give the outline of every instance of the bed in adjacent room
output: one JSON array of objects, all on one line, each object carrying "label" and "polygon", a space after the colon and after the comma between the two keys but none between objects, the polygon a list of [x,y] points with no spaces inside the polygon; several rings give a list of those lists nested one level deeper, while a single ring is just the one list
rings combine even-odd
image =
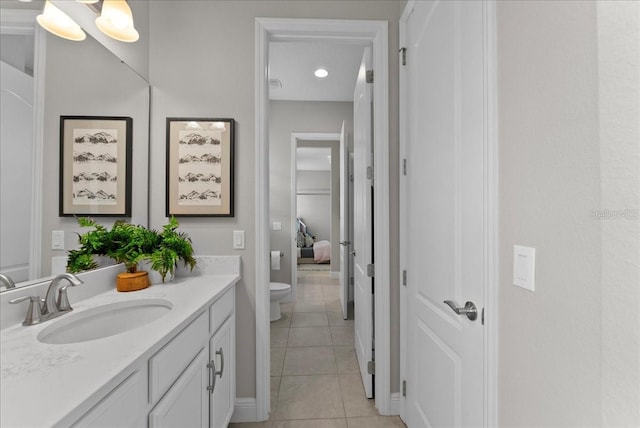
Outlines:
[{"label": "bed in adjacent room", "polygon": [[309,228],[301,218],[297,218],[296,225],[296,237],[298,257],[297,260],[298,264],[321,263],[330,263],[331,257],[331,246],[329,241],[325,240],[317,240],[312,234]]}]

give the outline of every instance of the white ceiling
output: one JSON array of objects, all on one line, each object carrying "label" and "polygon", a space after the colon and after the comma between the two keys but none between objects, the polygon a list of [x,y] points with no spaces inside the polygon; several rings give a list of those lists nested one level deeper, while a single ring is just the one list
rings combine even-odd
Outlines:
[{"label": "white ceiling", "polygon": [[325,147],[326,148],[306,147],[298,147],[296,150],[296,164],[297,170],[314,171],[331,171],[331,148]]},{"label": "white ceiling", "polygon": [[[269,42],[269,71],[270,81],[277,80],[282,84],[281,89],[270,83],[269,98],[275,100],[328,101],[352,101],[358,71],[363,53],[364,45],[331,43],[326,41],[309,42],[289,41]],[[319,68],[325,68],[330,74],[325,78],[315,78],[314,71]]]}]

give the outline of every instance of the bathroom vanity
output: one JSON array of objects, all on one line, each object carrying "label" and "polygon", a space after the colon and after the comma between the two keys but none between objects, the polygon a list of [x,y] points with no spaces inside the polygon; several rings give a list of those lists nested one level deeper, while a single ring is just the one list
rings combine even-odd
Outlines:
[{"label": "bathroom vanity", "polygon": [[[239,257],[207,258],[194,274],[176,277],[171,283],[154,285],[144,290],[131,293],[120,293],[111,289],[79,301],[70,300],[75,310],[54,320],[28,327],[18,324],[3,329],[1,333],[0,425],[8,427],[72,426],[77,427],[226,427],[233,413],[235,401],[235,285],[239,279]],[[73,288],[91,287],[90,280],[85,279],[85,284]],[[220,258],[227,268],[216,269]],[[238,267],[229,269],[230,264]]]}]

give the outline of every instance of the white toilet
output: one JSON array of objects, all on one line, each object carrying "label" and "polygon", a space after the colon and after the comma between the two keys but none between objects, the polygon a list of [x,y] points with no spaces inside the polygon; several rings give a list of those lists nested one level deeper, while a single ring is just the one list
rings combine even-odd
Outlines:
[{"label": "white toilet", "polygon": [[280,300],[288,296],[291,289],[291,285],[283,283],[275,282],[270,282],[270,321],[274,321],[281,318],[280,304]]}]

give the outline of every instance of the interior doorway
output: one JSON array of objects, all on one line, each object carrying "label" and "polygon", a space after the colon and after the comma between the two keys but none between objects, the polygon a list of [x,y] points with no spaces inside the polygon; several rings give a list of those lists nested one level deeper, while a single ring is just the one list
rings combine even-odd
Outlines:
[{"label": "interior doorway", "polygon": [[256,362],[256,420],[266,420],[269,414],[269,372],[270,364],[269,345],[269,284],[270,273],[268,259],[270,248],[269,187],[269,126],[268,122],[269,102],[268,98],[269,78],[269,42],[273,40],[293,40],[340,41],[346,43],[361,43],[365,41],[372,46],[373,58],[373,72],[377,78],[373,92],[374,128],[374,154],[372,176],[376,183],[374,213],[375,253],[379,260],[373,269],[376,280],[376,294],[374,303],[376,328],[375,341],[379,350],[376,355],[376,406],[380,414],[395,414],[397,409],[392,408],[390,387],[389,304],[389,214],[388,115],[388,38],[387,21],[351,21],[257,18],[256,23],[256,230]]}]

